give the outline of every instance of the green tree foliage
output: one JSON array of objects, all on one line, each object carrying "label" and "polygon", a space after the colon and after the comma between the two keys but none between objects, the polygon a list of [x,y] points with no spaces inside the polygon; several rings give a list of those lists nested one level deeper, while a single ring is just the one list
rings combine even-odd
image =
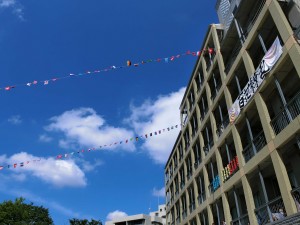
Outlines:
[{"label": "green tree foliage", "polygon": [[86,220],[88,219],[83,219],[83,220],[72,218],[74,219],[70,219],[70,221],[69,219],[70,225],[102,225],[102,222],[101,221],[97,221],[93,219],[91,219],[91,221]]},{"label": "green tree foliage", "polygon": [[33,203],[27,204],[24,201],[26,200],[23,198],[17,198],[14,202],[12,201],[5,201],[2,203],[0,203],[0,224],[11,225],[53,225],[53,221],[51,217],[49,215],[48,209],[47,209],[42,206],[34,206]]}]

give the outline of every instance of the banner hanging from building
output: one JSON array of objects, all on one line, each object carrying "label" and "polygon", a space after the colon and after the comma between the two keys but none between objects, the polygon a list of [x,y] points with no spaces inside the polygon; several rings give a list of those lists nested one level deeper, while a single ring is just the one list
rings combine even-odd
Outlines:
[{"label": "banner hanging from building", "polygon": [[230,123],[233,123],[240,113],[243,108],[245,107],[262,83],[265,78],[266,74],[271,70],[278,60],[282,54],[282,47],[280,43],[279,38],[277,37],[272,45],[263,58],[258,67],[254,73],[250,78],[246,85],[243,89],[240,94],[235,101],[232,106],[229,110],[229,115]]}]

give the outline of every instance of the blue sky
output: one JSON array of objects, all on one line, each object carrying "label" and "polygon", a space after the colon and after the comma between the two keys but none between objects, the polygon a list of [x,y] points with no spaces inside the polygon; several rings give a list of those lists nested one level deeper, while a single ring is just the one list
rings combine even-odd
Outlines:
[{"label": "blue sky", "polygon": [[[164,165],[180,129],[175,129],[147,139],[102,149],[97,151],[78,154],[65,160],[55,160],[56,155],[103,145],[163,129],[179,123],[179,107],[185,88],[194,66],[197,57],[185,56],[168,63],[157,62],[90,75],[64,79],[44,85],[40,83],[31,86],[21,85],[9,91],[0,90],[1,109],[0,114],[0,166],[27,161],[33,162],[21,168],[0,170],[0,202],[22,196],[38,205],[48,208],[55,224],[67,224],[69,218],[92,218],[104,221],[120,215],[146,213],[156,210],[159,196],[163,194],[164,178]],[[122,1],[42,0],[0,0],[0,88],[58,77],[67,76],[71,73],[82,73],[115,66],[125,66],[127,61],[138,62],[181,54],[188,50],[199,51],[209,24],[218,22],[214,9],[215,1],[209,0],[172,1],[168,0],[139,1],[135,0]],[[165,198],[160,197],[158,202],[163,203]]]}]

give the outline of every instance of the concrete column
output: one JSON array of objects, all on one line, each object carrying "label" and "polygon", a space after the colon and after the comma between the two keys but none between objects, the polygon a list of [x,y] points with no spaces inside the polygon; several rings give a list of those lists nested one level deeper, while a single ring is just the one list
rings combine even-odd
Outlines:
[{"label": "concrete column", "polygon": [[233,126],[232,130],[233,140],[234,138],[234,143],[236,151],[236,152],[238,159],[240,167],[244,165],[245,165],[245,163],[244,158],[242,153],[243,149],[242,144],[239,133],[236,127],[234,126]]},{"label": "concrete column", "polygon": [[218,173],[220,180],[220,185],[222,188],[223,183],[222,174],[223,164],[221,155],[219,150],[217,147],[216,153],[216,157],[217,167]]},{"label": "concrete column", "polygon": [[222,193],[222,200],[224,215],[226,223],[227,224],[231,224],[229,223],[233,220],[232,219],[230,211],[230,208],[227,196],[226,197],[226,193]]},{"label": "concrete column", "polygon": [[246,176],[243,176],[242,179],[242,183],[245,196],[245,197],[247,208],[249,220],[251,225],[258,225],[257,219],[255,213],[254,214],[255,205],[254,203],[252,191],[249,181]]},{"label": "concrete column", "polygon": [[254,97],[258,112],[263,129],[266,138],[266,142],[268,143],[273,139],[275,138],[275,135],[273,130],[270,124],[271,119],[266,105],[260,93],[258,91]]},{"label": "concrete column", "polygon": [[270,4],[269,7],[269,11],[272,18],[275,24],[284,43],[289,39],[289,37],[293,35],[293,32],[289,23],[287,19],[278,2],[273,0]]},{"label": "concrete column", "polygon": [[[214,144],[217,143],[218,137],[216,133],[217,127],[216,121],[212,112],[209,117],[210,117],[211,128],[212,132],[212,138],[214,142]],[[211,138],[210,139],[211,141]]]},{"label": "concrete column", "polygon": [[208,187],[210,183],[207,170],[206,166],[203,167],[204,184],[205,193],[206,197],[205,199],[206,199],[209,197],[210,191],[209,193],[209,189]]},{"label": "concrete column", "polygon": [[[230,109],[233,103],[234,100],[235,102],[235,99],[232,99],[230,92],[227,86],[224,87],[224,92],[226,104],[228,109]],[[228,112],[227,113],[228,115]]]},{"label": "concrete column", "polygon": [[209,224],[212,224],[214,221],[212,210],[212,205],[208,205],[207,207],[208,217]]},{"label": "concrete column", "polygon": [[[244,52],[242,56],[245,67],[248,77],[249,79],[252,76],[255,71],[255,69],[251,58],[247,51],[244,51]],[[242,89],[245,87],[241,87]]]},{"label": "concrete column", "polygon": [[296,44],[292,46],[288,53],[293,63],[299,77],[300,79],[300,65],[299,60],[300,50],[300,46],[297,44]]},{"label": "concrete column", "polygon": [[287,215],[291,215],[297,213],[297,209],[293,198],[290,192],[292,190],[291,185],[286,168],[278,150],[275,149],[271,154],[271,158],[273,163],[274,168],[281,194],[285,207]]}]

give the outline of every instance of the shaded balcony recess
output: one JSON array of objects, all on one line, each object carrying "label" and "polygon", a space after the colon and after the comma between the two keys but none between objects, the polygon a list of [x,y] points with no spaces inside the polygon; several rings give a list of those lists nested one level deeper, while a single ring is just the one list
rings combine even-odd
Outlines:
[{"label": "shaded balcony recess", "polygon": [[234,62],[240,51],[242,47],[241,43],[239,42],[241,41],[237,41],[227,60],[226,59],[225,68],[224,73],[225,71],[226,75],[228,74]]},{"label": "shaded balcony recess", "polygon": [[254,137],[252,141],[244,148],[242,152],[245,160],[245,162],[247,162],[255,155],[253,145],[255,146],[257,152],[258,152],[267,144],[266,141],[263,130],[255,137]]},{"label": "shaded balcony recess", "polygon": [[249,223],[249,219],[248,214],[245,214],[237,218],[235,218],[235,219],[231,221],[231,225],[232,225],[248,224]]},{"label": "shaded balcony recess", "polygon": [[[284,219],[285,216],[286,218],[286,214],[284,205],[283,201],[281,197],[278,197],[274,199],[263,205],[259,207],[254,210],[258,223],[261,225],[267,224],[271,222]],[[282,213],[279,212],[282,211]]]},{"label": "shaded balcony recess", "polygon": [[280,133],[285,127],[289,125],[291,121],[295,119],[300,113],[300,92],[298,92],[289,102],[271,121],[270,123],[276,135]]},{"label": "shaded balcony recess", "polygon": [[239,163],[238,158],[236,155],[230,162],[222,171],[222,179],[223,183],[230,179],[238,170],[239,168]]},{"label": "shaded balcony recess", "polygon": [[[252,0],[251,2],[248,0],[246,1],[242,1],[238,10],[237,9],[237,13],[235,15],[237,19],[242,27],[243,33],[246,39],[247,38],[258,17],[260,14],[266,2],[266,0]],[[251,4],[251,5],[249,8],[249,4]]]},{"label": "shaded balcony recess", "polygon": [[216,133],[218,136],[219,137],[220,137],[229,124],[229,116],[228,114],[225,116],[223,116],[223,122],[218,123],[217,126]]},{"label": "shaded balcony recess", "polygon": [[203,203],[206,199],[205,193],[199,193],[198,197],[197,197],[199,205]]},{"label": "shaded balcony recess", "polygon": [[215,91],[212,91],[211,96],[211,100],[213,101],[219,92],[220,88],[221,90],[222,82],[220,81],[216,84],[218,85],[214,88],[216,89],[212,89]]},{"label": "shaded balcony recess", "polygon": [[214,143],[212,139],[211,139],[209,143],[207,143],[203,148],[204,151],[205,153],[206,156],[212,147],[213,147]]},{"label": "shaded balcony recess", "polygon": [[298,212],[300,212],[300,187],[296,187],[298,188],[295,188],[291,190],[291,194],[295,202],[296,207]]}]

